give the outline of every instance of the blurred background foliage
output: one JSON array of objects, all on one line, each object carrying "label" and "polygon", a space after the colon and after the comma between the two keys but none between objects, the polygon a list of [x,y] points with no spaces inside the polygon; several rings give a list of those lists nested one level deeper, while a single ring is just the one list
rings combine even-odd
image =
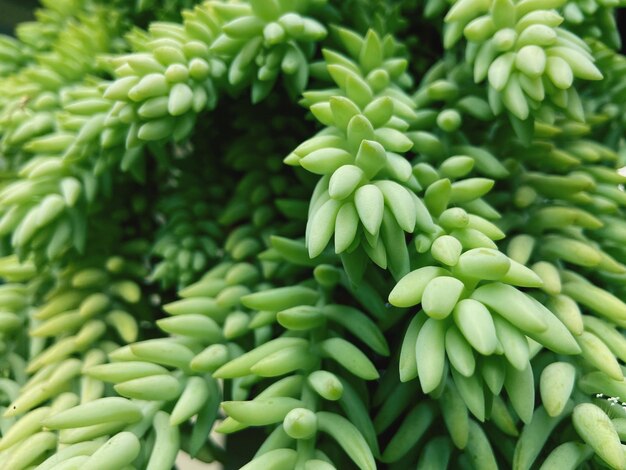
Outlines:
[{"label": "blurred background foliage", "polygon": [[20,22],[29,20],[33,18],[33,12],[38,4],[38,0],[0,0],[0,33],[7,34],[12,34],[13,32],[14,25]]},{"label": "blurred background foliage", "polygon": [[[39,0],[0,0],[0,34],[13,34],[14,27],[17,23],[33,19],[33,14],[34,10],[39,4]],[[626,9],[618,9],[618,22],[619,28],[622,38],[622,53],[626,53]]]}]

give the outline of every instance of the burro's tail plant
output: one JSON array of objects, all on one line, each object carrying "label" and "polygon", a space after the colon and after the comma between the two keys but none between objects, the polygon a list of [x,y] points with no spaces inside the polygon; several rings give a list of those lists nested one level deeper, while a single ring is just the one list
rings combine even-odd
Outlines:
[{"label": "burro's tail plant", "polygon": [[455,1],[279,0],[143,0],[136,2],[89,0],[44,0],[33,21],[16,26],[16,37],[0,37],[0,468],[11,470],[169,470],[180,464],[179,455],[248,470],[410,469],[626,469],[626,219],[626,139],[626,65],[615,20],[619,0],[459,0]]}]

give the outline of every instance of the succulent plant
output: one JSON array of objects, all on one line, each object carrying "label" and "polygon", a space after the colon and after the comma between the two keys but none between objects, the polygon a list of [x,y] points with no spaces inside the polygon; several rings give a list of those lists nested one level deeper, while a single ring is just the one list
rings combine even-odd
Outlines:
[{"label": "succulent plant", "polygon": [[550,0],[402,0],[243,0],[104,2],[93,0],[42,1],[33,21],[16,26],[16,37],[0,37],[0,463],[1,469],[172,469],[180,453],[229,468],[318,470],[352,468],[559,469],[626,468],[626,335],[626,194],[624,121],[626,67],[615,22],[616,1]]}]

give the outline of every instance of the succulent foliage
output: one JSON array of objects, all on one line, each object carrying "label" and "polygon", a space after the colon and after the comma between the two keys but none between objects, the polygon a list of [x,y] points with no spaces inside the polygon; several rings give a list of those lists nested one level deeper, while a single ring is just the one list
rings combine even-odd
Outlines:
[{"label": "succulent foliage", "polygon": [[626,469],[626,336],[626,176],[618,170],[626,165],[626,65],[615,20],[620,0],[340,0],[142,0],[136,1],[44,0],[33,21],[17,25],[15,37],[0,37],[0,469],[172,469],[181,450],[205,462],[220,461],[227,468],[297,470],[358,469]]}]

